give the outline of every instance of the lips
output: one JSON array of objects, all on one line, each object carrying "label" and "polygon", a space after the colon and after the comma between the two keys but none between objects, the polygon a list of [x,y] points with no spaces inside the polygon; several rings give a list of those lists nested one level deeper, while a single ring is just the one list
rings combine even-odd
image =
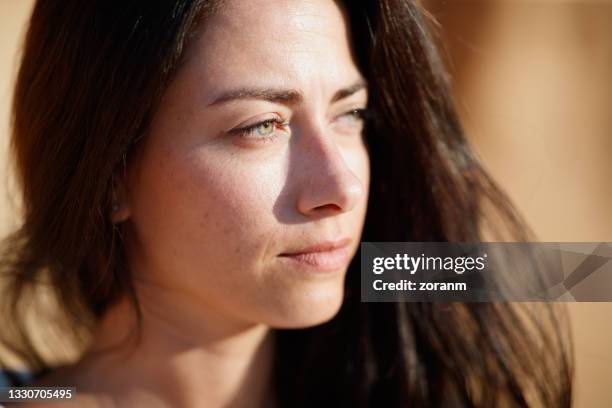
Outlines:
[{"label": "lips", "polygon": [[350,255],[348,246],[351,241],[350,237],[341,239],[325,241],[304,247],[300,249],[279,254],[280,258],[297,266],[321,272],[328,272],[338,270],[346,266],[350,260]]}]

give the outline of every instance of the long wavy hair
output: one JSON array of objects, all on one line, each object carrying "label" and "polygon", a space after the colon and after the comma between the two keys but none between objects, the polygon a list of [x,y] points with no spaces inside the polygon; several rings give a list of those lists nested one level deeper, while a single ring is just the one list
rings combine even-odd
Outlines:
[{"label": "long wavy hair", "polygon": [[[147,132],[162,95],[180,66],[186,47],[209,13],[216,13],[217,2],[198,0],[123,1],[44,0],[36,2],[29,25],[14,94],[11,148],[21,200],[21,224],[5,241],[1,267],[0,340],[5,355],[40,373],[52,370],[66,344],[78,351],[87,343],[98,320],[119,297],[127,294],[140,317],[122,242],[120,225],[112,225],[109,216],[113,175],[123,170]],[[344,304],[333,320],[313,328],[277,331],[274,381],[279,406],[414,407],[436,406],[469,407],[514,406],[570,407],[572,396],[571,344],[563,311],[550,304],[476,303],[361,303],[358,255],[348,269]],[[354,50],[362,73],[368,79],[372,117],[364,130],[371,161],[371,189],[362,241],[480,241],[490,236],[522,241],[531,236],[505,196],[484,171],[467,144],[450,97],[448,79],[431,38],[428,20],[415,0],[354,1],[342,2],[350,22]]]}]

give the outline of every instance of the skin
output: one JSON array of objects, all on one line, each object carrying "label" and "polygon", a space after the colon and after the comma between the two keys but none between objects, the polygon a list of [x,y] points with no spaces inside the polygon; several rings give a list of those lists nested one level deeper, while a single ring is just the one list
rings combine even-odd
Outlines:
[{"label": "skin", "polygon": [[[106,314],[94,336],[93,344],[78,363],[59,371],[45,383],[77,384],[80,404],[95,406],[251,407],[270,406],[270,376],[274,338],[272,328],[300,328],[319,324],[333,318],[342,303],[344,281],[348,263],[358,248],[365,215],[369,182],[369,158],[361,136],[362,121],[350,111],[367,106],[366,87],[353,86],[364,82],[352,55],[346,20],[337,3],[327,0],[259,0],[244,2],[235,0],[205,22],[186,54],[186,60],[168,89],[154,117],[150,134],[116,186],[119,209],[112,214],[112,222],[123,223],[126,251],[144,316],[142,340],[135,350],[99,353],[125,336],[133,325],[127,302],[121,301]],[[344,239],[348,259],[338,268],[322,272],[282,256],[325,241]],[[261,95],[223,101],[236,90],[258,88],[294,92],[278,100],[262,100]],[[273,119],[244,135],[231,130]],[[338,91],[350,89],[351,93],[338,99]]]}]

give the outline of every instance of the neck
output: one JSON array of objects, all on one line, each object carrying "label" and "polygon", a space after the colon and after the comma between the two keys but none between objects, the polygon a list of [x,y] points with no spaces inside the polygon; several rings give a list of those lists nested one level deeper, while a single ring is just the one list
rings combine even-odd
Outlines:
[{"label": "neck", "polygon": [[[166,289],[162,290],[139,287],[137,291],[142,313],[142,323],[139,340],[133,342],[136,324],[133,308],[127,299],[122,299],[105,314],[97,329],[91,346],[79,364],[87,366],[86,372],[89,379],[99,386],[101,378],[107,383],[104,387],[107,394],[118,400],[131,401],[129,405],[138,406],[135,399],[145,395],[169,406],[188,407],[202,406],[205,401],[207,407],[245,407],[270,406],[273,347],[273,333],[265,325],[233,321],[217,313],[213,313],[184,294],[172,293]],[[88,381],[84,379],[86,389]]]}]

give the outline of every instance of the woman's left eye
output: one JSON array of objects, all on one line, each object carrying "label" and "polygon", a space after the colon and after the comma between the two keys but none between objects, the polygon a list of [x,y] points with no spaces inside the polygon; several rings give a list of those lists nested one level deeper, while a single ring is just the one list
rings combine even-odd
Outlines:
[{"label": "woman's left eye", "polygon": [[366,115],[366,109],[352,109],[336,117],[336,121],[347,125],[361,128]]},{"label": "woman's left eye", "polygon": [[365,111],[365,109],[361,108],[363,109],[353,109],[341,115],[341,117],[345,117],[350,119],[353,120],[360,120],[364,119]]}]

